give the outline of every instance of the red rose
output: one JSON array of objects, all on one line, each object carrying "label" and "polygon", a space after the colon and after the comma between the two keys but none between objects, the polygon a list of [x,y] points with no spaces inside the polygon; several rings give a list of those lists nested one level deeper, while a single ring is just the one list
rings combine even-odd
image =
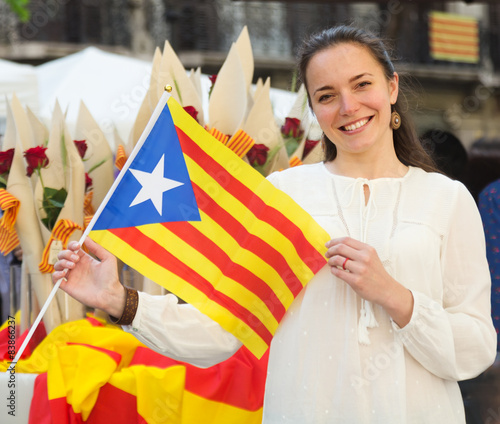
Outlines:
[{"label": "red rose", "polygon": [[90,177],[88,173],[85,173],[85,189],[86,193],[91,187],[92,189],[93,181],[91,177]]},{"label": "red rose", "polygon": [[257,165],[255,164],[261,165],[261,166],[265,164],[267,159],[269,148],[263,144],[255,144],[249,151],[247,154],[247,157],[251,165]]},{"label": "red rose", "polygon": [[306,139],[304,149],[302,158],[305,158],[310,152],[319,142],[319,140],[314,140]]},{"label": "red rose", "polygon": [[195,107],[191,106],[187,106],[183,108],[188,114],[196,120],[197,120],[198,112]]},{"label": "red rose", "polygon": [[85,155],[87,148],[86,140],[74,140],[74,142],[76,146],[80,156],[83,159]]},{"label": "red rose", "polygon": [[304,132],[301,128],[300,126],[301,122],[299,119],[295,118],[291,118],[287,117],[286,119],[285,117],[285,122],[281,128],[281,132],[284,137],[291,137],[296,139],[301,138]]},{"label": "red rose", "polygon": [[6,150],[8,151],[0,151],[0,174],[5,174],[9,172],[11,167],[14,154],[14,148],[10,149]]},{"label": "red rose", "polygon": [[45,153],[48,148],[41,146],[36,146],[38,147],[30,148],[23,153],[27,163],[27,176],[30,177],[35,170],[42,168],[48,165],[49,161]]}]

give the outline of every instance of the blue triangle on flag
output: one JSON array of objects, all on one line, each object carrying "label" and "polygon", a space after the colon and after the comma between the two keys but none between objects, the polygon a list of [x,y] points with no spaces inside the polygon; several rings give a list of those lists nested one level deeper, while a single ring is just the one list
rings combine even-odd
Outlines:
[{"label": "blue triangle on flag", "polygon": [[[148,136],[125,172],[94,225],[92,230],[100,230],[116,228],[133,227],[142,225],[166,222],[189,221],[201,221],[195,196],[178,137],[168,106],[165,105]],[[163,168],[162,179],[158,181],[158,174],[153,171]],[[166,178],[171,182],[165,182]],[[167,184],[168,188],[162,185]],[[144,184],[149,182],[154,184]]]}]

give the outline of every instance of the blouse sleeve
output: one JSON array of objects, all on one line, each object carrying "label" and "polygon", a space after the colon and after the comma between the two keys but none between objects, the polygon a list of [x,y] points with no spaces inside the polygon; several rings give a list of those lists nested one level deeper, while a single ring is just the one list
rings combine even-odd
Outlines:
[{"label": "blouse sleeve", "polygon": [[171,293],[164,296],[153,296],[140,291],[138,308],[134,320],[130,326],[123,326],[124,330],[132,334],[147,346],[161,354],[177,360],[189,363],[202,368],[210,367],[229,358],[242,346],[241,342],[230,333],[223,329],[220,325],[203,314],[191,305],[187,304],[178,304],[178,298]]},{"label": "blouse sleeve", "polygon": [[393,322],[397,334],[409,353],[428,370],[443,379],[460,380],[472,378],[478,375],[493,363],[496,353],[496,333],[492,322],[490,297],[491,281],[485,250],[485,240],[481,219],[474,200],[465,187],[461,184],[450,215],[450,225],[444,237],[441,255],[443,293],[442,300],[432,299],[424,293],[412,291],[414,298],[414,309],[410,322],[404,328],[400,328]]}]

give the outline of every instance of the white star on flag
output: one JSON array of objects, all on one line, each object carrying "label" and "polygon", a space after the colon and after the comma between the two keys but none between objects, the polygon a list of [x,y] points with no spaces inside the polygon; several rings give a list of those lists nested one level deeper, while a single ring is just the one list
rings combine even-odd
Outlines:
[{"label": "white star on flag", "polygon": [[139,204],[148,200],[151,200],[159,214],[162,215],[162,211],[163,193],[184,184],[184,183],[169,179],[164,177],[164,154],[157,164],[152,173],[150,173],[135,169],[129,169],[133,175],[142,186],[142,187],[129,207]]}]

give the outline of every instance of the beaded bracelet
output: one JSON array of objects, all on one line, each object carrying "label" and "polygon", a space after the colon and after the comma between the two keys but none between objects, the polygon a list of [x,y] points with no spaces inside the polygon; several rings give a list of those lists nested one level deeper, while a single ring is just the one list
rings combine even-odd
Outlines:
[{"label": "beaded bracelet", "polygon": [[119,319],[110,315],[110,320],[113,324],[120,325],[129,325],[133,322],[138,306],[139,300],[138,291],[134,289],[128,287],[124,287],[126,292],[125,306],[121,316]]}]

